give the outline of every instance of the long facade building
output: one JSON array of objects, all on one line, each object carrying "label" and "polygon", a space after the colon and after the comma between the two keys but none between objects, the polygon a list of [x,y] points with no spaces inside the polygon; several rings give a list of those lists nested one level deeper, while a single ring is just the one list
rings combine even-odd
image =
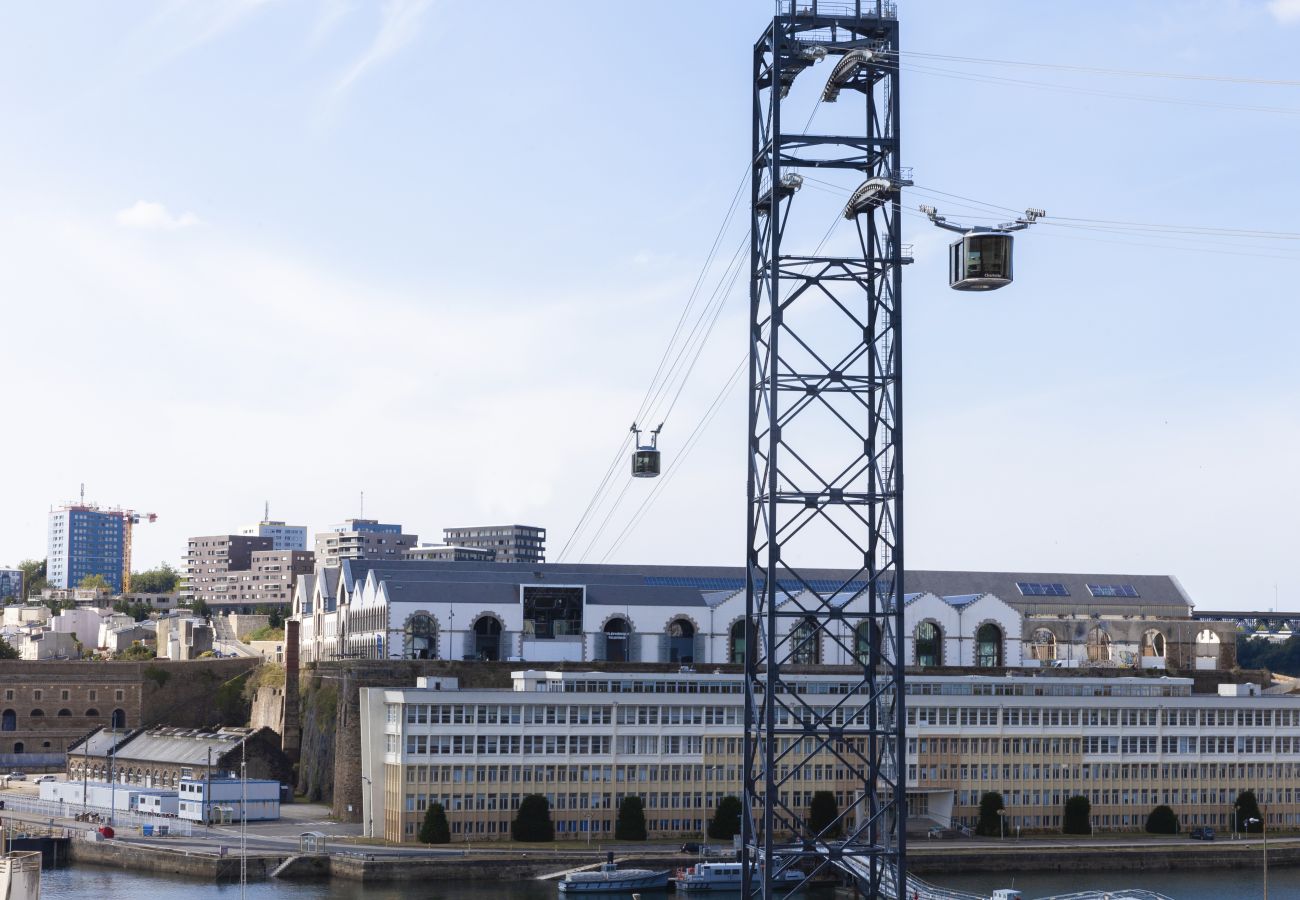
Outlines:
[{"label": "long facade building", "polygon": [[[642,797],[651,838],[699,836],[722,797],[742,793],[743,679],[739,673],[571,673],[524,670],[514,673],[512,689],[461,689],[454,678],[428,678],[408,689],[362,688],[361,701],[362,774],[372,785],[364,795],[364,815],[391,840],[413,841],[430,803],[444,806],[454,835],[485,839],[505,837],[523,795],[546,795],[558,836],[611,835],[620,800],[629,794]],[[1171,805],[1184,826],[1226,826],[1239,791],[1254,790],[1272,829],[1300,825],[1300,696],[1261,695],[1255,686],[1223,685],[1216,694],[1194,694],[1192,678],[1044,672],[990,676],[909,675],[906,691],[909,743],[906,762],[911,827],[974,825],[982,793],[996,791],[1005,797],[1007,829],[1059,831],[1065,800],[1074,795],[1088,796],[1097,830],[1140,829],[1154,805]],[[841,759],[827,752],[810,779],[788,783],[794,805],[808,804],[816,791],[832,791],[844,810],[858,784]],[[809,705],[839,708],[840,717],[854,715],[853,677],[812,673],[794,678]]]}]

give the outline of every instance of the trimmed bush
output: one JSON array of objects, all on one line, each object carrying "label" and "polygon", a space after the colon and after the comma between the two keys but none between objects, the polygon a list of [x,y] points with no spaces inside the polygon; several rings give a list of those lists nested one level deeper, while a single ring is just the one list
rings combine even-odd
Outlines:
[{"label": "trimmed bush", "polygon": [[1180,826],[1177,815],[1168,805],[1159,805],[1152,810],[1148,817],[1145,828],[1146,832],[1154,834],[1179,834]]},{"label": "trimmed bush", "polygon": [[442,804],[434,803],[428,807],[418,835],[420,842],[427,844],[449,844],[451,838],[449,824]]},{"label": "trimmed bush", "polygon": [[1092,833],[1090,818],[1091,808],[1089,800],[1083,796],[1070,797],[1065,803],[1062,830],[1063,834],[1087,835]]},{"label": "trimmed bush", "polygon": [[730,840],[740,832],[740,821],[743,810],[742,804],[739,798],[734,796],[724,796],[719,801],[713,817],[708,826],[707,833],[709,837],[719,840]]},{"label": "trimmed bush", "polygon": [[974,833],[981,836],[996,837],[1002,835],[1002,824],[999,812],[1005,808],[1002,795],[997,792],[986,792],[981,795],[979,817]]},{"label": "trimmed bush", "polygon": [[829,838],[839,838],[842,833],[842,824],[836,821],[839,815],[839,809],[832,791],[819,791],[814,793],[811,799],[809,810],[809,827],[813,833],[819,834],[834,822],[834,827],[823,836]]},{"label": "trimmed bush", "polygon": [[545,842],[554,841],[554,828],[550,815],[549,804],[544,795],[532,794],[523,798],[511,826],[511,837],[517,841]]},{"label": "trimmed bush", "polygon": [[647,831],[643,800],[638,796],[625,796],[620,803],[615,826],[615,840],[646,841]]}]

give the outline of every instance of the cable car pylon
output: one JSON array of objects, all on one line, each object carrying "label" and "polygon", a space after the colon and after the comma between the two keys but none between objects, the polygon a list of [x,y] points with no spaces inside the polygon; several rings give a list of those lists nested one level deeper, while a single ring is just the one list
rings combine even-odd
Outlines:
[{"label": "cable car pylon", "polygon": [[663,427],[663,422],[649,432],[650,444],[642,444],[641,431],[635,421],[629,430],[635,435],[634,441],[635,445],[632,456],[632,478],[654,478],[659,476],[661,472],[661,454],[657,447],[657,438]]},{"label": "cable car pylon", "polygon": [[938,213],[934,206],[922,205],[918,207],[936,227],[961,234],[962,238],[950,244],[949,261],[950,287],[955,290],[968,291],[987,291],[1000,289],[1013,281],[1013,241],[1012,232],[1026,229],[1047,214],[1043,209],[1031,208],[1014,221],[993,226],[968,226],[949,221]]}]

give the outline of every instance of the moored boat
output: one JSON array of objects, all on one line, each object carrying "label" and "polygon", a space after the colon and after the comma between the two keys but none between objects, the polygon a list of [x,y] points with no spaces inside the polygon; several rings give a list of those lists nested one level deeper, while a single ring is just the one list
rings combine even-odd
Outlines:
[{"label": "moored boat", "polygon": [[616,865],[611,851],[607,856],[607,861],[597,869],[567,873],[557,886],[561,894],[575,894],[579,893],[594,894],[620,892],[631,890],[654,890],[667,888],[670,871],[665,869],[661,871],[633,868],[621,869]]},{"label": "moored boat", "polygon": [[[724,891],[735,891],[743,889],[743,867],[741,861],[728,861],[726,862],[701,862],[679,871],[674,878],[675,890],[683,892]],[[778,883],[793,886],[798,885],[803,879],[802,873],[795,869],[787,869],[778,876]]]}]

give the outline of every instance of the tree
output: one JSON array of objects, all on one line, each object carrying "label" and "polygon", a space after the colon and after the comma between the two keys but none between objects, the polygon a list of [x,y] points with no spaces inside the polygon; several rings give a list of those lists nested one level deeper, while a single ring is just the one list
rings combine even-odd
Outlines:
[{"label": "tree", "polygon": [[1180,830],[1179,818],[1168,805],[1157,805],[1148,816],[1145,828],[1146,832],[1154,834],[1178,834]]},{"label": "tree", "polygon": [[26,559],[17,564],[23,575],[23,600],[27,599],[34,595],[39,595],[40,591],[48,586],[47,575],[47,560]]},{"label": "tree", "polygon": [[619,806],[614,835],[616,840],[644,841],[647,836],[647,830],[644,812],[644,803],[641,797],[630,795],[623,798]]},{"label": "tree", "polygon": [[128,602],[123,600],[119,600],[113,604],[113,609],[118,612],[130,615],[136,621],[142,621],[150,617],[151,608],[148,604],[141,601]]},{"label": "tree", "polygon": [[1065,803],[1062,830],[1063,834],[1087,835],[1092,833],[1090,817],[1091,813],[1090,801],[1085,796],[1077,795],[1067,799]]},{"label": "tree", "polygon": [[273,628],[282,628],[285,620],[284,611],[280,605],[261,604],[254,608],[254,614],[259,615],[266,615],[268,618],[268,627]]},{"label": "tree", "polygon": [[740,799],[734,796],[724,796],[719,801],[713,817],[708,826],[707,833],[710,838],[721,840],[731,840],[740,830],[740,821],[743,809]]},{"label": "tree", "polygon": [[427,844],[446,844],[450,842],[450,831],[448,822],[443,805],[436,803],[431,803],[428,808],[418,835],[420,842]]},{"label": "tree", "polygon": [[206,601],[201,598],[193,599],[190,608],[191,612],[196,616],[207,618],[211,614],[210,609]]},{"label": "tree", "polygon": [[554,828],[550,815],[549,804],[545,796],[538,794],[524,796],[511,826],[511,837],[517,841],[549,842],[554,840]]},{"label": "tree", "polygon": [[[1249,833],[1261,833],[1263,829],[1263,817],[1254,792],[1250,790],[1246,790],[1239,793],[1234,803],[1234,810],[1236,822],[1236,830]],[[1253,824],[1247,825],[1246,823],[1253,819]]]},{"label": "tree", "polygon": [[130,646],[116,653],[114,658],[120,660],[128,660],[132,661],[143,660],[152,660],[156,658],[156,654],[155,649],[138,641]]},{"label": "tree", "polygon": [[838,838],[842,833],[842,825],[837,820],[839,816],[839,809],[833,792],[827,791],[817,791],[812,796],[809,809],[809,827],[815,833],[821,834],[828,826],[833,826],[823,837]]},{"label": "tree", "polygon": [[131,574],[131,592],[150,593],[170,593],[176,590],[180,577],[179,571],[169,564],[165,562],[155,568]]},{"label": "tree", "polygon": [[982,836],[1000,836],[1002,832],[1002,824],[999,812],[1005,809],[1002,795],[997,792],[986,792],[981,795],[979,811],[979,818],[975,830],[976,834]]},{"label": "tree", "polygon": [[112,592],[112,586],[102,574],[92,574],[84,577],[78,584],[78,588],[85,590],[102,590],[108,592]]},{"label": "tree", "polygon": [[20,655],[19,651],[6,641],[4,638],[0,637],[0,659],[10,660],[13,659],[19,659]]}]

